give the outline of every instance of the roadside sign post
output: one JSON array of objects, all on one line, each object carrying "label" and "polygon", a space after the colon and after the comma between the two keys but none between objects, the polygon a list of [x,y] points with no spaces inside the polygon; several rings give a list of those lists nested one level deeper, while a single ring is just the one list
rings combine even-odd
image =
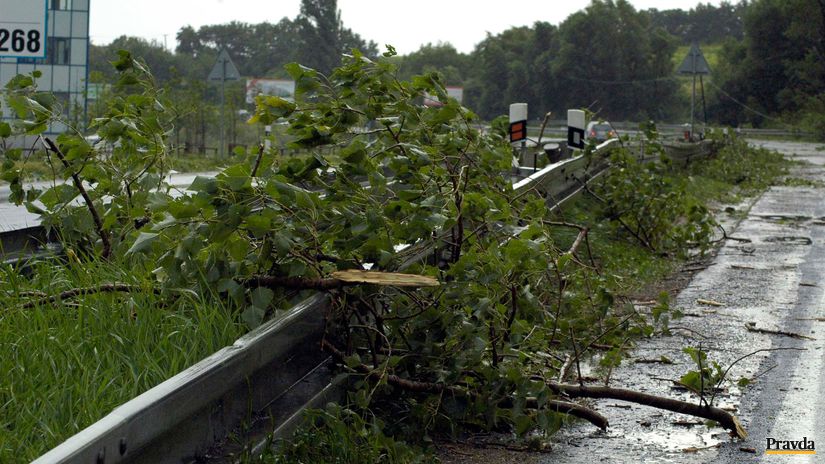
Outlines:
[{"label": "roadside sign post", "polygon": [[0,0],[0,58],[46,58],[48,16],[48,0]]},{"label": "roadside sign post", "polygon": [[[528,103],[514,103],[510,105],[509,114],[509,135],[511,144],[516,144],[520,142],[520,157],[523,156],[526,148],[527,130]],[[535,167],[535,158],[534,160],[534,169]]]},{"label": "roadside sign post", "polygon": [[271,149],[271,139],[270,139],[272,132],[272,126],[270,125],[266,125],[265,128],[265,134],[264,147],[267,152]]},{"label": "roadside sign post", "polygon": [[220,142],[219,153],[222,158],[225,154],[226,147],[225,138],[225,84],[227,80],[240,80],[240,74],[238,70],[235,66],[226,50],[222,49],[213,68],[208,77],[208,81],[221,81],[221,86],[220,99],[221,105],[220,138]]},{"label": "roadside sign post", "polygon": [[569,147],[580,150],[585,148],[585,124],[586,116],[584,110],[578,110],[572,109],[568,111],[568,138],[567,143]]},{"label": "roadside sign post", "polygon": [[696,43],[693,43],[688,54],[679,67],[677,73],[683,75],[692,75],[693,80],[692,84],[691,105],[690,138],[692,138],[694,133],[695,119],[696,83],[696,76],[700,76],[700,82],[702,86],[703,105],[704,107],[704,93],[702,77],[704,75],[710,74],[710,69],[707,61]]}]

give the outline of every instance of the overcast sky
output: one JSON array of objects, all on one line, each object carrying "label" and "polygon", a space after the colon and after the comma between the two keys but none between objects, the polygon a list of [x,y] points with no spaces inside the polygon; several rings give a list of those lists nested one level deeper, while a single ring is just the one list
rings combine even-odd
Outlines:
[{"label": "overcast sky", "polygon": [[[514,26],[531,25],[538,20],[558,24],[571,14],[586,7],[590,0],[515,0],[505,1],[483,0],[339,0],[338,4],[344,24],[366,39],[375,41],[382,50],[384,44],[391,44],[402,54],[410,53],[426,43],[450,42],[461,52],[468,52],[489,33],[496,34]],[[93,44],[104,45],[122,35],[136,36],[166,44],[172,50],[176,44],[175,37],[178,30],[187,25],[197,28],[203,25],[227,23],[234,20],[249,23],[276,22],[285,17],[294,18],[299,12],[301,0],[91,0],[91,37]],[[638,9],[690,9],[700,2],[696,0],[629,0]],[[718,5],[720,0],[702,2]]]}]

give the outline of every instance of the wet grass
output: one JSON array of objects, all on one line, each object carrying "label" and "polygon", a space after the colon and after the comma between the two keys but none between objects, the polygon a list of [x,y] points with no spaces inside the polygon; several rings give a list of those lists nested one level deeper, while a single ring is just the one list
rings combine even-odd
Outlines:
[{"label": "wet grass", "polygon": [[[3,290],[0,294],[0,374],[0,462],[25,462],[30,461],[109,413],[115,407],[149,389],[237,339],[244,331],[229,309],[184,292],[173,295],[157,295],[150,290],[152,282],[138,281],[127,265],[69,262],[63,267],[47,262],[33,266],[28,277],[18,267],[5,265],[0,268]],[[89,295],[61,302],[36,304],[31,310],[21,308],[26,301],[42,302],[41,292],[51,295],[73,288],[94,287],[106,282],[122,282],[134,285],[142,289],[132,292]]]}]

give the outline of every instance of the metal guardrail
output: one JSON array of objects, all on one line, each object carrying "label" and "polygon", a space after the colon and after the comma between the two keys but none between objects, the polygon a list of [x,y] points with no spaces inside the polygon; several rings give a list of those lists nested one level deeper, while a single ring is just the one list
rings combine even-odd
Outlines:
[{"label": "metal guardrail", "polygon": [[[208,462],[211,448],[227,443],[226,436],[243,425],[248,436],[263,437],[272,430],[272,423],[280,424],[275,431],[275,436],[284,436],[300,422],[302,410],[322,406],[329,401],[339,398],[342,391],[340,384],[332,381],[328,358],[318,347],[323,332],[325,312],[330,298],[325,294],[315,294],[302,301],[284,314],[242,337],[236,342],[117,408],[108,415],[37,459],[34,464],[69,463],[95,464]],[[514,184],[517,194],[535,190],[548,199],[548,206],[554,208],[576,195],[586,183],[604,173],[608,166],[603,155],[619,144],[619,140],[611,140],[599,146],[591,157],[582,156],[555,163]],[[674,159],[687,160],[710,153],[710,143],[669,145],[665,148]],[[430,242],[399,252],[401,268],[432,253],[439,244]],[[629,148],[640,157],[645,157],[644,146]],[[259,451],[267,442],[260,439],[254,449]]]},{"label": "metal guardrail", "polygon": [[[732,128],[729,130],[741,135],[759,137],[757,136],[800,137],[816,137],[815,133],[807,131],[794,129],[769,129],[747,128]],[[635,132],[639,130],[639,123],[627,121],[611,121],[610,124],[621,134],[627,132]],[[656,127],[659,132],[673,134],[677,133],[682,134],[685,129],[685,124],[675,124],[657,123]],[[567,120],[549,120],[547,126],[546,133],[557,133],[562,132],[566,133],[567,127]],[[539,125],[530,125],[529,130],[533,133],[538,132]],[[699,132],[701,125],[697,123],[694,129]]]},{"label": "metal guardrail", "polygon": [[54,238],[47,233],[46,229],[40,226],[34,226],[25,228],[0,232],[0,243],[3,247],[0,251],[0,256],[3,260],[12,261],[35,254],[47,243],[51,242]]}]

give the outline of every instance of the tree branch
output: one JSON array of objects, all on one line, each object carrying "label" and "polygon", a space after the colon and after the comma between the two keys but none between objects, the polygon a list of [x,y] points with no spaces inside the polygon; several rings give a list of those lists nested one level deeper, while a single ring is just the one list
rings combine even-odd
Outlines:
[{"label": "tree branch", "polygon": [[[97,287],[77,288],[68,290],[56,295],[49,296],[36,301],[29,302],[23,305],[20,309],[30,309],[34,307],[57,302],[73,298],[79,296],[103,293],[119,293],[117,292],[128,293],[147,290],[139,286],[121,283],[113,283],[111,284],[104,284]],[[150,290],[154,293],[160,294],[162,290],[154,288]]]},{"label": "tree branch", "polygon": [[701,406],[686,402],[625,389],[606,387],[597,387],[551,383],[547,383],[548,387],[555,393],[573,398],[592,398],[611,399],[630,402],[698,417],[718,422],[723,427],[739,438],[747,438],[747,433],[735,416],[721,409],[710,406]]},{"label": "tree branch", "polygon": [[72,178],[76,187],[79,191],[85,202],[94,220],[96,230],[101,239],[103,245],[102,258],[109,259],[111,252],[111,242],[108,234],[104,229],[101,218],[92,200],[85,189],[79,176],[71,167],[65,156],[52,140],[48,138],[44,138],[49,150],[53,152],[67,169],[70,169]]},{"label": "tree branch", "polygon": [[260,167],[264,153],[265,147],[265,145],[260,143],[258,152],[253,169],[250,175],[253,178],[257,176],[257,173]]},{"label": "tree branch", "polygon": [[570,255],[574,255],[576,251],[579,247],[588,234],[588,229],[583,227],[580,231],[571,247],[566,253]]},{"label": "tree branch", "polygon": [[244,286],[251,287],[285,288],[296,289],[333,290],[349,286],[369,284],[382,286],[403,287],[435,287],[439,285],[438,281],[432,277],[409,274],[354,270],[334,271],[329,278],[288,277],[265,275],[256,275],[243,281]]},{"label": "tree branch", "polygon": [[[389,385],[412,392],[437,394],[446,393],[458,396],[474,396],[458,386],[452,386],[441,383],[422,382],[405,379],[391,374],[387,374],[383,377]],[[608,419],[597,412],[577,404],[559,400],[548,400],[543,406],[551,410],[587,420],[604,431],[608,426]],[[355,371],[365,375],[373,381],[379,381],[383,375],[363,364],[359,364],[352,367]],[[344,363],[346,355],[324,339],[321,343],[323,349],[331,354],[338,362]],[[526,398],[525,406],[532,409],[541,409],[539,402],[534,398]],[[505,408],[512,407],[514,403],[513,398],[506,398],[497,405]]]}]

